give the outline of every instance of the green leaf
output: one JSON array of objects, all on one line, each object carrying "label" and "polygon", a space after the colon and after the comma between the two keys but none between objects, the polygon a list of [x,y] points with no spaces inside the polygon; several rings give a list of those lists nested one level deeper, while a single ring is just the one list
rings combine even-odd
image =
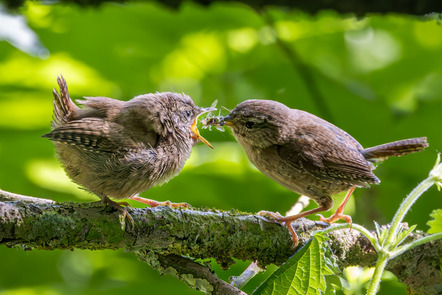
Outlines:
[{"label": "green leaf", "polygon": [[397,237],[396,238],[396,246],[399,246],[411,233],[416,227],[418,225],[414,225],[409,228],[410,229],[404,230],[401,229],[401,230]]},{"label": "green leaf", "polygon": [[324,294],[326,290],[326,281],[325,276],[329,275],[333,275],[331,260],[326,258],[326,248],[322,244],[327,239],[325,235],[318,233],[311,239],[281,267],[272,274],[253,294],[270,295],[302,294],[309,295]]},{"label": "green leaf", "polygon": [[382,228],[375,220],[374,223],[377,235],[377,240],[378,238],[379,243],[383,248],[385,241],[385,240],[387,237],[388,232],[388,228]]},{"label": "green leaf", "polygon": [[430,226],[430,228],[427,232],[431,234],[438,233],[442,232],[442,209],[435,209],[430,215],[433,219],[427,222],[428,226]]}]

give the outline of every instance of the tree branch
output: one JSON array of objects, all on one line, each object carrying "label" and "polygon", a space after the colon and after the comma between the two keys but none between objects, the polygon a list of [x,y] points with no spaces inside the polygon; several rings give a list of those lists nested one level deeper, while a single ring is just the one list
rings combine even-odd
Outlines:
[{"label": "tree branch", "polygon": [[[241,260],[258,260],[261,266],[272,264],[282,265],[293,253],[291,239],[287,229],[262,217],[233,211],[223,212],[212,210],[175,210],[165,207],[137,209],[129,209],[135,223],[133,227],[128,223],[123,228],[117,211],[100,203],[69,203],[50,204],[24,203],[20,201],[0,202],[0,244],[10,247],[19,246],[28,249],[114,249],[123,248],[134,253],[142,260],[147,262],[162,273],[170,273],[185,281],[192,287],[205,291],[213,288],[213,294],[241,294],[239,290],[220,280],[210,272],[209,268],[181,256],[203,259],[213,258],[225,268],[234,263],[233,258]],[[400,256],[389,264],[389,270],[396,274],[411,290],[427,290],[429,294],[441,286],[440,267],[439,259],[442,255],[442,241],[438,240],[418,247]],[[377,256],[369,241],[357,231],[346,229],[329,233],[331,249],[341,268],[352,265],[373,266]],[[295,224],[300,239],[299,248],[310,238],[312,231],[324,228],[323,223],[303,219]],[[418,232],[412,238],[418,238],[426,234]]]},{"label": "tree branch", "polygon": [[190,287],[201,291],[207,294],[239,295],[247,295],[247,294],[224,281],[220,279],[211,271],[209,266],[194,262],[190,259],[177,255],[172,254],[168,255],[163,255],[147,250],[138,250],[140,251],[135,251],[139,259],[149,264],[161,274],[169,274],[187,283]]}]

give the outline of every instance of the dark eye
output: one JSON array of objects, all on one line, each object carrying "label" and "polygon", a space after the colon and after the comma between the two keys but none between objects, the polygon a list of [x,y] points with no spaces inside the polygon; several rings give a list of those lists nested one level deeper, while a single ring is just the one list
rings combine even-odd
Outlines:
[{"label": "dark eye", "polygon": [[246,128],[251,129],[252,129],[255,123],[250,121],[247,121],[245,124]]},{"label": "dark eye", "polygon": [[188,118],[190,118],[191,114],[192,114],[191,111],[188,110],[184,112],[185,116]]}]

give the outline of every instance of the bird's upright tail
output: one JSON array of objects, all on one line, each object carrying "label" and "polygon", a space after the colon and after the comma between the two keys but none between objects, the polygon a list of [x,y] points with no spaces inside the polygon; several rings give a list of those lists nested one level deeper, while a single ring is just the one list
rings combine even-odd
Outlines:
[{"label": "bird's upright tail", "polygon": [[67,122],[72,113],[79,109],[73,102],[69,96],[68,89],[66,82],[62,75],[56,78],[60,89],[60,93],[59,94],[55,88],[53,90],[54,101],[53,99],[54,111],[54,115],[52,123],[52,128],[58,127],[62,124]]},{"label": "bird's upright tail", "polygon": [[393,142],[380,145],[362,150],[361,152],[368,161],[375,162],[380,162],[386,159],[391,156],[400,156],[424,150],[428,145],[426,137],[419,137],[421,138],[416,138],[401,140]]}]

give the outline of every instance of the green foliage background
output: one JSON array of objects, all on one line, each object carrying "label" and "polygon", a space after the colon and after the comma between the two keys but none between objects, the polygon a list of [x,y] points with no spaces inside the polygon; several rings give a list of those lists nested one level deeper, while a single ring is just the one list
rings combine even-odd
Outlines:
[{"label": "green foliage background", "polygon": [[[67,80],[71,97],[104,96],[126,100],[143,93],[162,91],[186,92],[201,106],[210,106],[213,100],[218,99],[218,105],[232,109],[239,102],[252,98],[273,99],[324,117],[351,134],[366,147],[409,137],[427,136],[431,146],[424,152],[399,159],[391,159],[377,168],[376,173],[383,183],[369,189],[358,189],[346,209],[356,223],[372,228],[372,219],[384,224],[389,221],[405,195],[426,176],[442,146],[441,128],[442,104],[442,27],[437,20],[394,15],[373,15],[360,19],[325,11],[313,16],[277,8],[268,8],[264,17],[245,5],[216,3],[206,8],[187,2],[176,11],[153,3],[106,4],[94,9],[55,5],[46,6],[29,2],[17,15],[33,31],[15,30],[13,24],[0,27],[0,99],[0,187],[4,190],[62,201],[97,201],[96,197],[81,191],[67,179],[54,156],[52,144],[39,136],[49,131],[52,109],[51,89],[56,85],[56,76],[62,74]],[[28,252],[0,247],[0,294],[114,294],[127,293],[200,294],[170,276],[162,277],[128,253],[121,251]],[[265,177],[251,165],[229,132],[205,129],[201,133],[216,147],[213,151],[203,145],[197,146],[180,175],[163,186],[152,189],[142,195],[157,200],[185,201],[196,207],[204,206],[227,210],[233,208],[250,212],[264,210],[286,212],[296,199],[296,195]],[[442,207],[435,190],[431,189],[413,208],[405,220],[423,230],[429,229],[426,224],[433,209]],[[238,275],[248,262],[238,262],[230,271],[223,271],[214,266],[220,276],[226,279],[231,275]],[[384,293],[404,294],[404,288],[393,280],[382,285]],[[249,293],[266,274],[255,279],[245,290]],[[290,51],[294,59],[289,58],[275,34]],[[316,90],[320,96],[319,102],[313,98]],[[274,21],[274,28],[269,25],[268,18]],[[2,9],[0,19],[7,16]],[[342,197],[337,195],[337,205]]]}]

